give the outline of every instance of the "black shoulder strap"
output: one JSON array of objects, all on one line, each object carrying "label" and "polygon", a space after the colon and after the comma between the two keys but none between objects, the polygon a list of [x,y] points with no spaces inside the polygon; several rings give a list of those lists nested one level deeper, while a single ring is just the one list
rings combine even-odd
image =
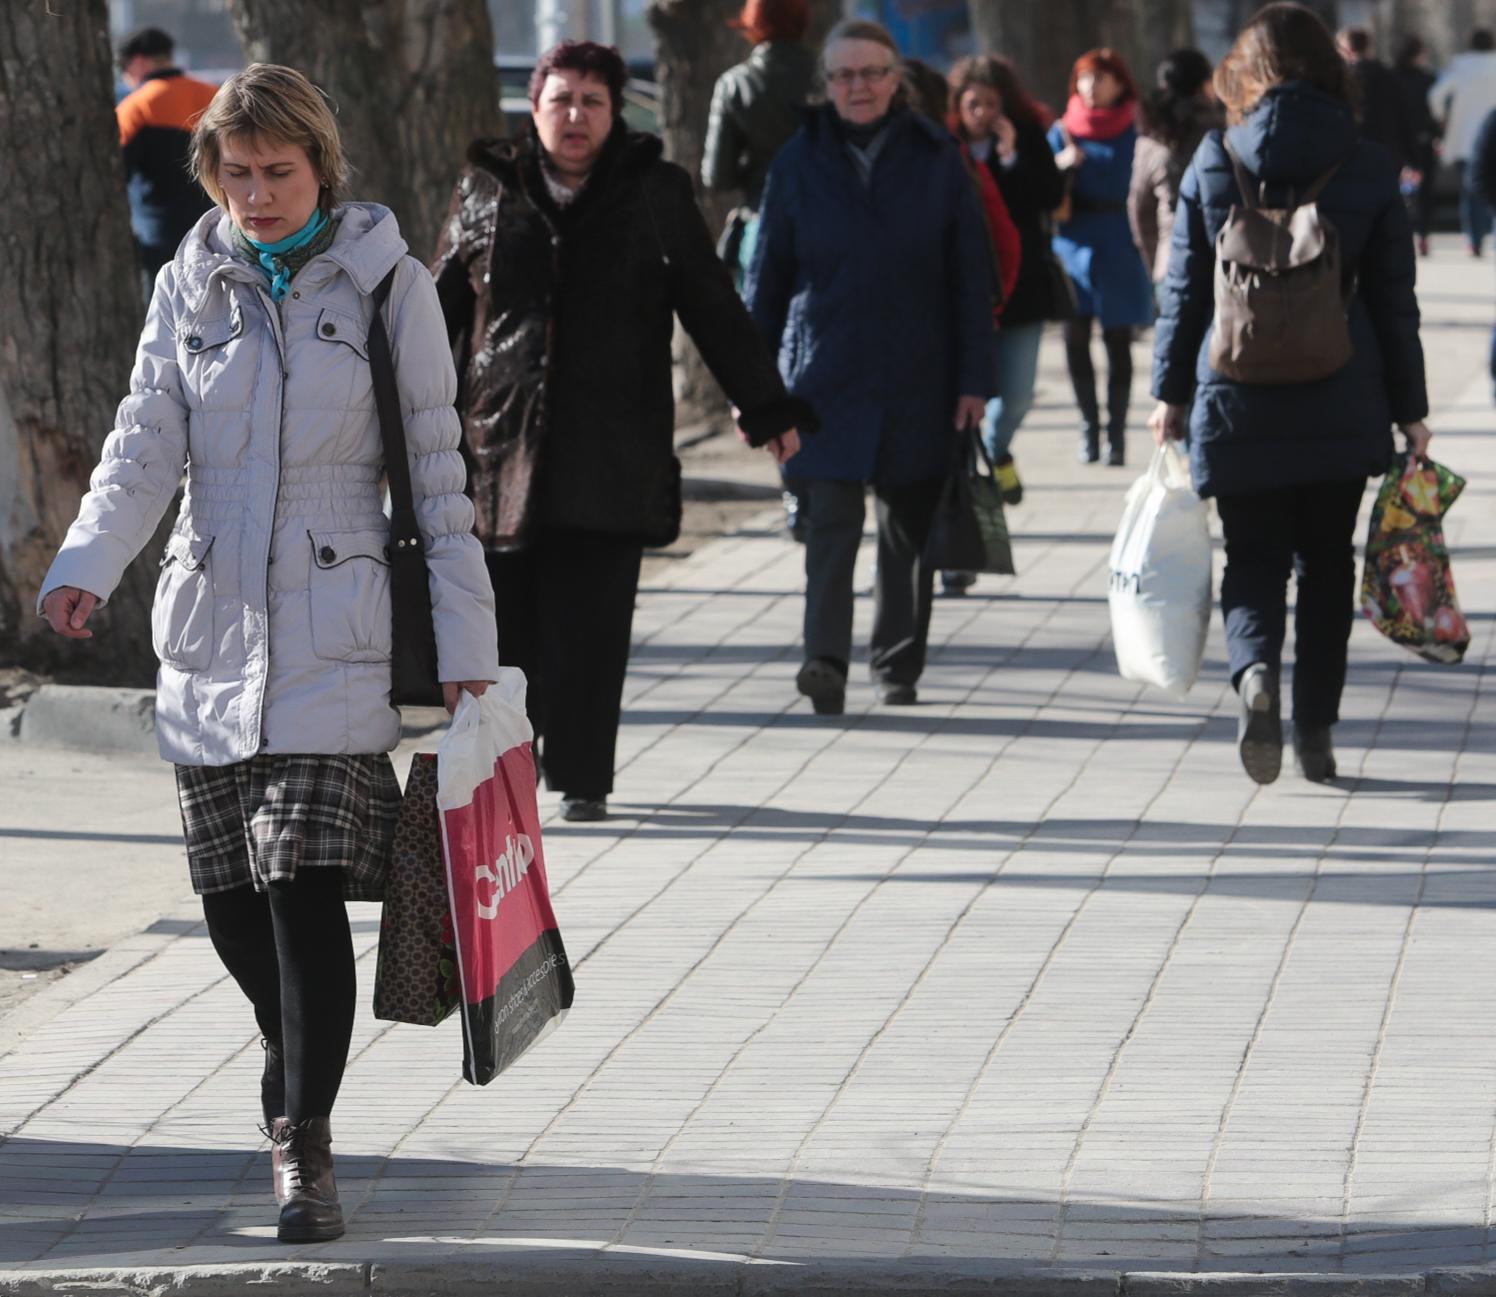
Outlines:
[{"label": "black shoulder strap", "polygon": [[394,548],[421,547],[421,538],[415,519],[408,453],[392,352],[383,317],[383,310],[399,267],[398,261],[371,294],[374,307],[368,331],[368,348],[374,394],[384,452],[384,459],[392,506],[391,544]]}]

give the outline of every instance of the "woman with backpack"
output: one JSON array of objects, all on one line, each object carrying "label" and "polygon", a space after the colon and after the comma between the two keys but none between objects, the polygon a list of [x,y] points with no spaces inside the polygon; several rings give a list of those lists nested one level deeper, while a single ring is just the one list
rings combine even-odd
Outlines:
[{"label": "woman with backpack", "polygon": [[1108,464],[1119,467],[1125,463],[1125,431],[1133,374],[1131,347],[1134,329],[1151,323],[1154,309],[1152,284],[1133,240],[1126,210],[1137,136],[1137,91],[1125,59],[1110,49],[1095,49],[1081,56],[1072,69],[1069,100],[1063,117],[1050,128],[1049,141],[1059,168],[1068,175],[1070,190],[1052,246],[1075,287],[1076,312],[1065,324],[1066,357],[1072,383],[1083,421],[1079,453],[1082,463],[1096,463],[1100,458],[1100,416],[1090,344],[1094,323],[1099,319],[1108,360],[1107,409]]},{"label": "woman with backpack", "polygon": [[[1305,777],[1323,783],[1337,773],[1331,739],[1345,678],[1355,571],[1353,533],[1367,477],[1385,472],[1394,447],[1390,428],[1397,423],[1412,454],[1424,455],[1429,439],[1413,243],[1395,166],[1382,149],[1362,140],[1352,107],[1350,81],[1328,30],[1316,15],[1296,3],[1268,5],[1249,22],[1215,75],[1230,127],[1207,135],[1182,183],[1155,344],[1153,392],[1160,402],[1149,422],[1157,441],[1190,435],[1193,480],[1199,495],[1216,498],[1227,548],[1221,595],[1232,679],[1240,700],[1238,752],[1249,777],[1264,785],[1278,778],[1282,753],[1279,683],[1289,573],[1297,575],[1294,748]],[[1252,238],[1255,223],[1272,221],[1252,208],[1295,210],[1294,269],[1257,264],[1289,242]],[[1217,266],[1217,238],[1234,259]],[[1275,290],[1266,296],[1254,288],[1271,277]]]}]

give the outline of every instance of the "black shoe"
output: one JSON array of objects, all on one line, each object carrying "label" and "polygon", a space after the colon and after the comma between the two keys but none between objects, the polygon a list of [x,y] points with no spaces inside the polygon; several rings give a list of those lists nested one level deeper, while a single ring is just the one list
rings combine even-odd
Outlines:
[{"label": "black shoe", "polygon": [[1326,783],[1336,778],[1337,770],[1329,726],[1303,726],[1295,725],[1293,743],[1298,765],[1305,779],[1317,783]]},{"label": "black shoe", "polygon": [[834,663],[824,658],[816,658],[806,662],[799,670],[796,681],[797,691],[811,699],[815,713],[821,715],[839,715],[844,712],[845,704],[846,674]]},{"label": "black shoe", "polygon": [[260,1043],[265,1055],[260,1087],[264,1129],[269,1132],[277,1119],[283,1118],[286,1109],[284,1066],[281,1042],[273,1042],[265,1037],[261,1037]]},{"label": "black shoe", "polygon": [[1277,678],[1264,663],[1252,664],[1243,674],[1238,687],[1240,706],[1238,739],[1239,755],[1246,773],[1258,784],[1271,784],[1280,776],[1282,755],[1282,732]]},{"label": "black shoe", "polygon": [[1088,464],[1096,464],[1100,458],[1100,440],[1099,431],[1093,427],[1085,427],[1082,431],[1077,453],[1081,463]]},{"label": "black shoe", "polygon": [[283,1242],[315,1242],[336,1239],[344,1234],[344,1223],[333,1170],[329,1118],[307,1118],[294,1125],[286,1122],[277,1129],[277,1143],[280,1153],[277,1180],[277,1197],[282,1203],[277,1232],[278,1239]]},{"label": "black shoe", "polygon": [[593,822],[606,820],[608,816],[606,798],[587,798],[563,796],[561,807],[561,818],[567,822]]},{"label": "black shoe", "polygon": [[888,682],[879,682],[878,687],[879,700],[890,706],[911,706],[917,704],[917,691],[915,686],[911,684]]},{"label": "black shoe", "polygon": [[1125,466],[1125,450],[1122,443],[1114,441],[1109,444],[1107,461],[1108,466],[1117,467]]},{"label": "black shoe", "polygon": [[947,596],[956,597],[964,596],[971,587],[976,583],[977,577],[976,573],[961,571],[950,571],[941,573],[942,593]]}]

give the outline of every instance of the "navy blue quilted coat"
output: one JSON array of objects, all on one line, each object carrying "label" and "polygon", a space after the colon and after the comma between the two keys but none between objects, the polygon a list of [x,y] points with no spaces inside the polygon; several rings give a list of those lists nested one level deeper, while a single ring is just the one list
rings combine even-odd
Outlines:
[{"label": "navy blue quilted coat", "polygon": [[777,356],[780,372],[790,392],[812,402],[823,420],[821,429],[786,466],[790,476],[899,485],[941,478],[949,469],[957,395],[991,396],[994,376],[991,246],[976,190],[950,134],[908,109],[896,110],[867,186],[861,180],[828,105],[814,110],[772,163],[760,215],[758,242],[744,290],[754,321]]},{"label": "navy blue quilted coat", "polygon": [[1304,83],[1289,82],[1270,90],[1242,123],[1228,129],[1230,141],[1250,175],[1268,183],[1267,206],[1285,205],[1287,188],[1302,189],[1337,162],[1342,164],[1319,199],[1319,209],[1339,231],[1344,268],[1357,279],[1348,310],[1354,355],[1341,369],[1320,381],[1286,384],[1243,384],[1226,379],[1209,367],[1208,348],[1214,305],[1215,240],[1239,194],[1219,130],[1207,134],[1183,179],[1155,343],[1152,392],[1164,402],[1193,405],[1190,420],[1192,470],[1196,489],[1203,496],[1257,492],[1282,486],[1353,480],[1384,473],[1393,448],[1391,425],[1423,419],[1427,410],[1412,236],[1399,190],[1396,164],[1381,146],[1362,138],[1346,104]]}]

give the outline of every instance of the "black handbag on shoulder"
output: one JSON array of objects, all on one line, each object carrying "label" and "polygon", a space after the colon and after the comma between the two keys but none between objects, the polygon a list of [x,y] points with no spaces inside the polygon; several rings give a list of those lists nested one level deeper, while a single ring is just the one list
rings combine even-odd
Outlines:
[{"label": "black handbag on shoulder", "polygon": [[399,263],[378,284],[372,295],[374,310],[369,327],[368,352],[392,508],[388,548],[392,617],[391,700],[394,706],[442,706],[428,567],[414,509],[408,453],[390,341],[382,315]]}]

